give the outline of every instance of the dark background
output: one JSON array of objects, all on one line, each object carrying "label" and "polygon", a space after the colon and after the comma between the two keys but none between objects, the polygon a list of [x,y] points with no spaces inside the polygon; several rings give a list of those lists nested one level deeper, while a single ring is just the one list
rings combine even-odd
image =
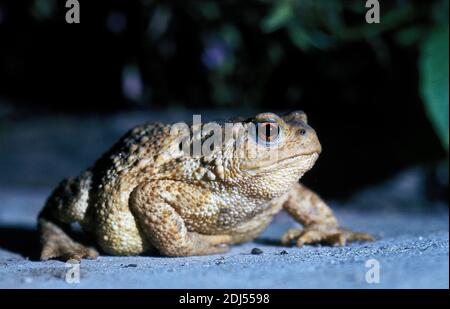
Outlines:
[{"label": "dark background", "polygon": [[[116,117],[137,111],[145,115],[162,114],[180,110],[198,113],[207,111],[220,117],[222,113],[248,116],[260,111],[285,111],[301,109],[307,112],[311,124],[318,132],[324,151],[316,167],[306,176],[305,181],[327,197],[341,197],[367,185],[379,182],[407,167],[421,165],[429,171],[431,183],[439,182],[438,196],[448,198],[448,181],[436,180],[436,166],[448,158],[445,141],[440,140],[435,121],[427,111],[427,100],[422,94],[421,59],[425,42],[437,26],[443,23],[448,26],[448,1],[381,1],[381,23],[368,25],[365,21],[365,1],[162,1],[80,1],[81,24],[65,23],[65,1],[38,0],[34,1],[0,1],[0,108],[3,103],[9,112],[0,113],[0,137],[7,137],[13,125],[44,116],[50,122],[67,117],[103,119],[112,115]],[[448,85],[448,60],[440,69],[446,71]],[[7,144],[4,139],[0,152],[7,152]],[[447,85],[446,109],[448,130],[448,89]],[[60,170],[61,177],[65,176],[66,170]]]}]

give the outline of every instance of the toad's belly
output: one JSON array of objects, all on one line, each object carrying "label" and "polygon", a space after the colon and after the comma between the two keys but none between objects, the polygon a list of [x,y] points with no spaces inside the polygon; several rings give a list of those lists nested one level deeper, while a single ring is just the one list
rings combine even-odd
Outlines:
[{"label": "toad's belly", "polygon": [[275,201],[265,203],[258,201],[259,205],[253,200],[243,199],[232,206],[227,206],[223,204],[219,203],[213,206],[204,207],[210,211],[204,211],[202,215],[190,214],[182,217],[189,231],[197,232],[202,234],[211,235],[225,234],[233,236],[233,242],[244,242],[253,239],[261,233],[268,225],[271,221],[274,215],[280,211],[282,203]]}]

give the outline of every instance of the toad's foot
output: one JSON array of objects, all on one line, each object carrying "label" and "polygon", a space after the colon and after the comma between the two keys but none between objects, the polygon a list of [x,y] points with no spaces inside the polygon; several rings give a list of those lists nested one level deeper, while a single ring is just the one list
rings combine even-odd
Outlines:
[{"label": "toad's foot", "polygon": [[93,248],[85,246],[74,241],[59,227],[53,223],[43,219],[39,221],[42,234],[42,249],[40,259],[42,260],[57,259],[65,261],[72,259],[79,261],[83,258],[94,259],[98,257],[98,252]]},{"label": "toad's foot", "polygon": [[93,248],[84,246],[78,243],[72,241],[68,242],[58,240],[46,242],[43,247],[40,258],[41,260],[58,259],[65,261],[73,259],[74,260],[80,261],[82,258],[93,259],[97,258],[98,252]]},{"label": "toad's foot", "polygon": [[306,244],[316,244],[321,243],[334,246],[338,245],[343,246],[348,242],[355,241],[373,241],[374,237],[369,234],[351,231],[343,228],[320,225],[314,226],[309,226],[303,229],[289,229],[283,236],[281,242],[285,245],[289,244],[291,241],[295,240],[297,246],[300,247]]}]

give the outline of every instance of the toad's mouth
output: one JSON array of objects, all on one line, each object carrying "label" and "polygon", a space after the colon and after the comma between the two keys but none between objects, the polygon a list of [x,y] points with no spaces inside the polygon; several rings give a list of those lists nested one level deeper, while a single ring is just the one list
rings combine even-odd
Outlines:
[{"label": "toad's mouth", "polygon": [[257,162],[248,162],[241,164],[241,169],[249,171],[256,171],[256,170],[260,171],[269,170],[275,166],[281,168],[286,166],[290,166],[298,162],[302,162],[302,165],[307,166],[312,166],[318,158],[319,153],[315,151],[310,153],[304,154],[300,154],[288,156],[278,159],[277,158],[273,159],[261,160]]}]

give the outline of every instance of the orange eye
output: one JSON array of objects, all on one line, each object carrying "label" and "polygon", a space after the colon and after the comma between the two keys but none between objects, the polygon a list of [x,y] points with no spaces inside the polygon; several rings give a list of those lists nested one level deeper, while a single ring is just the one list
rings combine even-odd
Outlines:
[{"label": "orange eye", "polygon": [[266,121],[262,122],[257,123],[257,130],[258,142],[262,142],[268,144],[274,143],[279,137],[280,129],[277,122],[273,121]]}]

